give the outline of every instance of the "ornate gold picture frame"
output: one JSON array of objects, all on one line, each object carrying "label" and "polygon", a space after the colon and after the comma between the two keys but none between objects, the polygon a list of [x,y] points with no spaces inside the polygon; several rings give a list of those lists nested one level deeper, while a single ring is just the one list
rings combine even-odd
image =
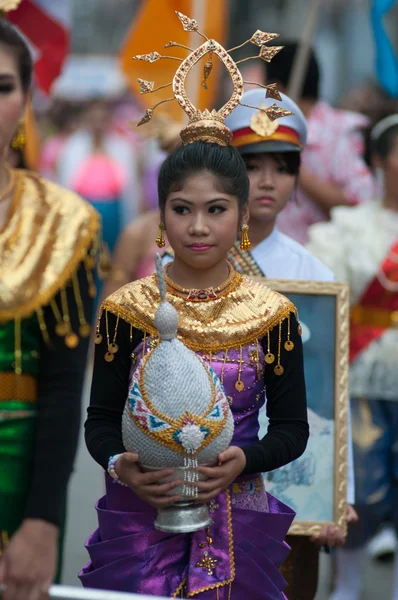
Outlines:
[{"label": "ornate gold picture frame", "polygon": [[[302,457],[283,468],[263,475],[267,490],[296,510],[297,515],[288,533],[299,535],[311,535],[319,531],[323,525],[334,524],[346,532],[347,464],[348,377],[349,355],[349,287],[342,283],[266,279],[266,285],[287,296],[297,306],[303,329],[304,360],[306,375],[307,398],[310,427],[310,439],[306,450]],[[260,437],[266,433],[267,419],[264,408],[260,415]]]}]

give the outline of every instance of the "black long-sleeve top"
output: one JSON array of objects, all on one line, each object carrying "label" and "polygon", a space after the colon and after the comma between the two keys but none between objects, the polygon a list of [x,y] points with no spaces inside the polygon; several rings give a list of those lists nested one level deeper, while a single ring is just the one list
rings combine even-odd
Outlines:
[{"label": "black long-sleeve top", "polygon": [[[291,330],[290,338],[294,344],[294,351],[285,352],[282,345],[284,374],[278,377],[268,364],[265,369],[265,378],[269,424],[268,431],[264,438],[253,445],[243,448],[246,458],[245,473],[267,472],[280,467],[299,457],[305,450],[309,434],[304,375],[302,343],[295,317],[291,314],[290,321]],[[112,362],[106,363],[103,357],[107,351],[106,330],[103,316],[100,326],[102,342],[96,346],[94,372],[88,416],[85,426],[85,438],[88,449],[93,458],[106,470],[110,456],[126,452],[122,439],[121,425],[123,409],[127,398],[131,365],[131,354],[143,338],[143,333],[135,329],[130,341],[130,325],[120,318],[118,326],[118,342],[119,349]],[[275,327],[270,334],[272,352],[277,355],[279,327]],[[116,319],[112,313],[108,313],[109,331],[115,331]],[[286,339],[287,329],[287,320],[282,326],[282,339]]]},{"label": "black long-sleeve top", "polygon": [[[38,518],[60,526],[64,515],[67,485],[72,471],[77,445],[81,412],[81,395],[90,338],[80,338],[78,347],[71,349],[67,347],[63,337],[59,337],[55,331],[56,321],[51,307],[45,307],[44,316],[51,343],[41,342],[38,384],[38,419],[34,451],[32,479],[25,509],[25,518]],[[84,311],[88,321],[91,317],[93,302],[88,291],[88,282],[83,264],[77,272]],[[74,332],[79,333],[79,322],[73,290],[71,284],[66,289],[71,324]],[[61,302],[58,294],[55,299],[61,312]]]}]

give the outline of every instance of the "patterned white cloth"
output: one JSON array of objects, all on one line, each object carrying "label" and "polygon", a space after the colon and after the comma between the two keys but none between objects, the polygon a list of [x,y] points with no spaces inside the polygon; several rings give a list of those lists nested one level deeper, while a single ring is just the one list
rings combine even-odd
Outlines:
[{"label": "patterned white cloth", "polygon": [[[354,306],[360,299],[366,288],[370,284],[398,236],[398,213],[384,209],[379,202],[374,201],[365,205],[352,208],[340,207],[332,210],[332,222],[313,226],[309,231],[310,241],[307,248],[331,268],[339,281],[346,281],[350,284],[351,302]],[[392,400],[398,400],[398,329],[388,329],[382,336],[370,344],[353,362],[350,369],[350,392],[352,396]]]},{"label": "patterned white cloth", "polygon": [[[364,116],[354,113],[336,109],[323,102],[319,102],[314,107],[308,119],[308,136],[307,143],[301,154],[302,160],[302,167],[319,178],[324,182],[330,182],[342,186],[345,197],[354,204],[369,201],[374,195],[374,183],[372,175],[362,158],[363,146],[363,139],[359,129],[367,125],[367,120]],[[278,216],[277,223],[281,231],[304,245],[308,239],[308,228],[315,223],[328,220],[328,215],[309,197],[302,190],[298,189],[296,201],[289,202],[285,209]]]}]

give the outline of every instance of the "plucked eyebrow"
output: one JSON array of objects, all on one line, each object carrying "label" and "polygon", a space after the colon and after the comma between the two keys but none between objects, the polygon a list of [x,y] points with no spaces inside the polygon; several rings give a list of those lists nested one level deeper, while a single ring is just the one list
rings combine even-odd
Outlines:
[{"label": "plucked eyebrow", "polygon": [[15,75],[11,73],[0,73],[0,81],[9,80],[15,80]]},{"label": "plucked eyebrow", "polygon": [[[210,205],[222,202],[230,203],[230,199],[229,199],[225,197],[219,197],[206,202],[206,205]],[[186,204],[192,207],[195,203],[183,198],[172,198],[170,201],[173,203],[177,203],[177,202]]]}]

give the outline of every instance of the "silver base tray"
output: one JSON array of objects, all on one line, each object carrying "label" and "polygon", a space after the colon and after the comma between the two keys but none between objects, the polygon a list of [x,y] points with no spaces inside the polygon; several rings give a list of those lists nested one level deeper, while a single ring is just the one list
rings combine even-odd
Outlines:
[{"label": "silver base tray", "polygon": [[165,508],[158,509],[157,513],[157,517],[154,523],[155,528],[160,531],[176,533],[191,533],[209,527],[213,522],[209,514],[207,504],[197,504],[187,501],[181,501]]}]

